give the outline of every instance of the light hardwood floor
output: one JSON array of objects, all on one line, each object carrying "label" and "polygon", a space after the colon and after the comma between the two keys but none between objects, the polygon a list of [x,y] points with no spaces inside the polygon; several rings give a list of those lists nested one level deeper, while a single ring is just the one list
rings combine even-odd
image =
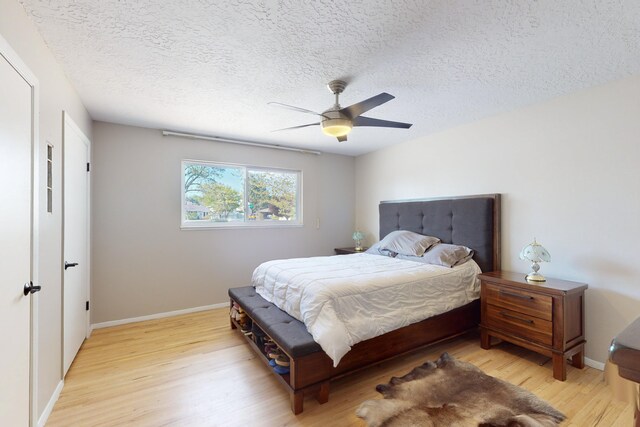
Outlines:
[{"label": "light hardwood floor", "polygon": [[435,360],[444,350],[458,358],[474,364],[487,373],[528,389],[549,402],[569,417],[563,426],[631,426],[633,418],[632,405],[614,401],[602,378],[602,372],[591,368],[579,370],[569,366],[566,383],[552,379],[550,363],[539,366],[546,358],[503,342],[489,351],[480,349],[478,334],[473,333],[378,365],[332,383],[329,402],[320,406],[312,396],[306,399],[303,413],[295,417],[290,411],[288,394],[245,342],[238,331],[230,329],[226,308],[210,311],[96,330],[82,347],[65,380],[65,386],[46,426],[364,426],[363,422],[355,416],[355,410],[363,400],[380,398],[374,386],[388,381],[390,377],[404,375],[414,367],[428,360]]}]

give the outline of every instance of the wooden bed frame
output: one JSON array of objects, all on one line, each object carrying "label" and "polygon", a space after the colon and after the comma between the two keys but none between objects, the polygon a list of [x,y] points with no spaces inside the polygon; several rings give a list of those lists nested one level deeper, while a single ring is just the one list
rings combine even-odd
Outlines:
[{"label": "wooden bed frame", "polygon": [[[289,389],[292,412],[296,414],[302,412],[304,396],[315,394],[318,401],[323,404],[328,401],[330,381],[383,361],[461,334],[478,326],[480,318],[480,306],[478,299],[469,304],[368,340],[356,344],[341,360],[338,366],[334,368],[332,360],[321,350],[298,358],[290,357],[290,373],[286,375],[273,374]],[[482,257],[482,263],[478,262],[484,271],[500,269],[500,194],[395,202],[381,202],[380,207],[380,232],[381,238],[393,229],[405,229],[439,237],[445,243],[465,244],[475,250],[474,244],[466,244],[465,236],[455,232],[456,226],[455,221],[460,221],[460,214],[443,208],[452,204],[457,205],[461,203],[467,206],[470,199],[484,199],[486,215],[491,215],[484,223],[487,229],[481,239],[489,241],[480,243],[471,238],[472,242],[486,247],[480,253],[476,250],[476,256]],[[428,205],[433,211],[450,217],[450,223],[443,223],[442,218],[436,220],[436,229],[431,229],[425,224],[430,222],[430,209],[426,209],[427,214],[419,207],[423,204]],[[260,359],[268,366],[268,360],[261,349],[249,338],[248,341],[253,349],[261,355]],[[412,204],[408,214],[393,213],[396,205],[404,212],[405,204]],[[469,221],[465,221],[457,228],[464,229],[469,227]],[[230,326],[235,329],[240,325],[233,319]],[[416,216],[421,216],[418,226]]]}]

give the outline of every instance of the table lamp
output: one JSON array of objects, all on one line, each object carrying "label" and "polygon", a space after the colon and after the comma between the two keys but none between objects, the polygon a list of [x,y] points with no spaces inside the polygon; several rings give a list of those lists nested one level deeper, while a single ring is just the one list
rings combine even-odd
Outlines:
[{"label": "table lamp", "polygon": [[540,267],[537,263],[544,262],[550,262],[551,258],[549,252],[534,239],[534,241],[522,249],[519,255],[520,259],[532,262],[531,270],[533,270],[525,277],[527,281],[536,282],[545,282],[546,280],[544,276],[538,272]]},{"label": "table lamp", "polygon": [[361,251],[363,250],[362,241],[364,238],[364,233],[363,233],[359,231],[355,231],[352,236],[353,239],[355,243],[355,250],[357,251]]}]

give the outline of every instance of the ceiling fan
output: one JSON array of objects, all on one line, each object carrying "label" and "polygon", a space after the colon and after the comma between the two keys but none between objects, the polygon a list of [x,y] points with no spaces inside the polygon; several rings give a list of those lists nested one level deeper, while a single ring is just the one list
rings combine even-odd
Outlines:
[{"label": "ceiling fan", "polygon": [[335,104],[330,108],[321,113],[290,105],[277,102],[269,102],[268,104],[286,108],[296,111],[317,115],[323,118],[320,122],[301,125],[277,130],[277,131],[288,130],[320,125],[323,132],[327,135],[335,137],[341,142],[346,141],[348,133],[355,127],[370,126],[368,127],[410,128],[413,124],[383,120],[362,116],[362,114],[395,98],[394,96],[384,92],[360,102],[347,107],[342,108],[339,104],[339,95],[343,92],[347,85],[346,81],[338,80],[332,80],[327,85],[329,89],[335,96]]}]

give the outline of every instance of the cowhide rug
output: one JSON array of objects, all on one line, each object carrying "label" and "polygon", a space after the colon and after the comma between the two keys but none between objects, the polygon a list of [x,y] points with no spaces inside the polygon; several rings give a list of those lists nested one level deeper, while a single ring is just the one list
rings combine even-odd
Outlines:
[{"label": "cowhide rug", "polygon": [[369,427],[416,426],[488,426],[528,427],[539,426],[548,427],[557,426],[567,417],[528,391],[504,381],[487,375],[474,365],[457,360],[445,353],[436,362],[428,362],[414,369],[402,378],[392,377],[389,383],[377,385],[376,390],[383,395],[384,399],[364,401],[357,410],[357,415],[365,420]]}]

